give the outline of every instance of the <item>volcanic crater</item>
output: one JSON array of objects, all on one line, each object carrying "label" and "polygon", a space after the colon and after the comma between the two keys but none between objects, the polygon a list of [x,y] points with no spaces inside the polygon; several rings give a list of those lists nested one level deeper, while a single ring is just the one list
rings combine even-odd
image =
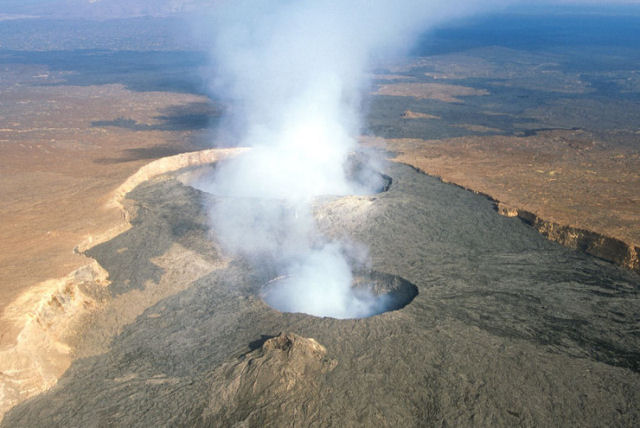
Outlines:
[{"label": "volcanic crater", "polygon": [[[409,304],[418,294],[417,286],[397,276],[373,271],[355,274],[351,284],[351,292],[354,297],[352,304],[367,306],[368,309],[359,316],[337,317],[340,318],[361,318],[379,315],[386,312],[400,310]],[[284,312],[296,312],[285,305],[276,297],[292,278],[285,276],[280,276],[264,284],[260,290],[260,296],[265,303],[277,310]],[[349,313],[358,313],[357,308],[345,311]],[[304,287],[304,283],[300,283],[294,279],[294,283]]]},{"label": "volcanic crater", "polygon": [[[109,272],[109,292],[116,303],[137,316],[123,319],[120,312],[105,311],[88,322],[76,359],[54,388],[17,406],[7,413],[1,426],[36,426],[48,421],[60,425],[176,425],[209,426],[219,424],[256,426],[267,420],[274,426],[433,425],[638,425],[640,395],[640,339],[629,326],[637,322],[640,311],[640,275],[549,241],[518,219],[498,215],[492,200],[423,174],[408,166],[392,163],[382,165],[382,172],[394,180],[386,192],[373,195],[335,197],[318,201],[313,210],[320,232],[330,238],[358,241],[369,248],[368,279],[373,279],[379,292],[398,290],[395,295],[412,296],[411,304],[379,316],[340,320],[272,310],[259,298],[259,290],[274,274],[239,257],[227,258],[211,240],[203,192],[182,184],[175,173],[152,179],[128,193],[135,211],[130,230],[85,252]],[[169,262],[177,253],[189,253],[187,262],[198,259],[200,275],[188,276],[189,262],[175,270]],[[163,286],[163,298],[149,302],[135,297]],[[287,339],[267,340],[288,331]]]}]

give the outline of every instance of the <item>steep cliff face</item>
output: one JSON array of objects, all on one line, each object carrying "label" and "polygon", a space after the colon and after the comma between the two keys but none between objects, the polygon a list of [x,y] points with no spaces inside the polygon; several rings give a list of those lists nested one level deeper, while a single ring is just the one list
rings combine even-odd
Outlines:
[{"label": "steep cliff face", "polygon": [[517,217],[533,227],[544,236],[553,241],[570,248],[579,250],[640,273],[640,247],[629,243],[588,230],[560,224],[540,218],[534,213],[497,202],[497,207],[499,214],[509,217]]},{"label": "steep cliff face", "polygon": [[88,235],[74,250],[82,253],[98,244],[108,241],[131,227],[129,221],[134,208],[127,205],[126,194],[142,183],[163,174],[190,167],[214,163],[225,158],[238,155],[247,150],[246,148],[233,148],[231,149],[210,149],[179,154],[158,159],[145,165],[129,177],[117,188],[113,192],[106,205],[111,208],[118,208],[122,214],[122,221],[105,233],[97,235]]}]

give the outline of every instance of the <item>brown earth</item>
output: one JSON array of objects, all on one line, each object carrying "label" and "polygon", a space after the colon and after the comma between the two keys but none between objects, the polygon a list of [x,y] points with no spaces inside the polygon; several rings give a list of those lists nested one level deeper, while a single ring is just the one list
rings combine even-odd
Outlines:
[{"label": "brown earth", "polygon": [[489,93],[485,90],[457,85],[434,83],[426,83],[402,82],[404,83],[383,84],[378,87],[375,93],[377,95],[381,95],[405,97],[406,96],[421,99],[432,99],[447,102],[456,103],[461,102],[460,96],[473,96],[486,95]]},{"label": "brown earth", "polygon": [[[171,109],[202,109],[206,99],[199,96],[159,92],[135,93],[117,85],[79,87],[63,86],[29,86],[18,83],[2,88],[0,111],[0,192],[4,196],[0,211],[0,312],[26,288],[44,280],[61,277],[89,262],[72,250],[82,241],[90,241],[123,223],[122,213],[117,209],[104,206],[111,192],[140,167],[151,160],[171,154],[194,149],[194,130],[154,130],[153,125]],[[92,122],[115,120],[121,117],[130,118],[140,124],[149,124],[150,130],[129,129],[113,126],[92,126]],[[3,324],[0,348],[15,339],[15,332]]]}]

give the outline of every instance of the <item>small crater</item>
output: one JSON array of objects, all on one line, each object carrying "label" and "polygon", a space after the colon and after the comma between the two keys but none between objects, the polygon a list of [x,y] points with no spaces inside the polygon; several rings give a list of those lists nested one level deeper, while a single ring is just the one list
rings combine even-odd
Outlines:
[{"label": "small crater", "polygon": [[[303,283],[298,281],[295,277],[283,276],[273,279],[262,286],[260,293],[262,300],[271,307],[281,312],[304,313],[315,316],[343,319],[350,319],[365,318],[401,309],[410,303],[419,294],[416,286],[408,281],[393,275],[373,271],[367,273],[354,275],[350,288],[344,291],[335,301],[335,307],[318,306],[316,301],[309,301],[310,295],[305,292]],[[325,299],[326,295],[318,298]]]}]

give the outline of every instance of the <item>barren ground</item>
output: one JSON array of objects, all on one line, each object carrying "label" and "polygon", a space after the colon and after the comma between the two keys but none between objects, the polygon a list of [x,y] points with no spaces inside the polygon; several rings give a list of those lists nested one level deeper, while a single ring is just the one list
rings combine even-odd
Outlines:
[{"label": "barren ground", "polygon": [[[0,311],[28,287],[47,279],[62,277],[88,262],[84,256],[74,253],[73,249],[83,241],[90,242],[123,222],[120,211],[103,207],[111,192],[141,166],[153,159],[196,148],[194,130],[171,131],[165,122],[190,114],[211,114],[211,109],[204,98],[193,95],[155,92],[135,93],[118,85],[90,86],[57,86],[55,78],[44,69],[24,66],[19,73],[7,66],[1,78],[0,131],[0,193],[4,196],[0,211]],[[119,118],[128,118],[138,124],[138,129],[129,129],[110,122]],[[0,346],[13,340],[5,323],[2,327]]]}]

